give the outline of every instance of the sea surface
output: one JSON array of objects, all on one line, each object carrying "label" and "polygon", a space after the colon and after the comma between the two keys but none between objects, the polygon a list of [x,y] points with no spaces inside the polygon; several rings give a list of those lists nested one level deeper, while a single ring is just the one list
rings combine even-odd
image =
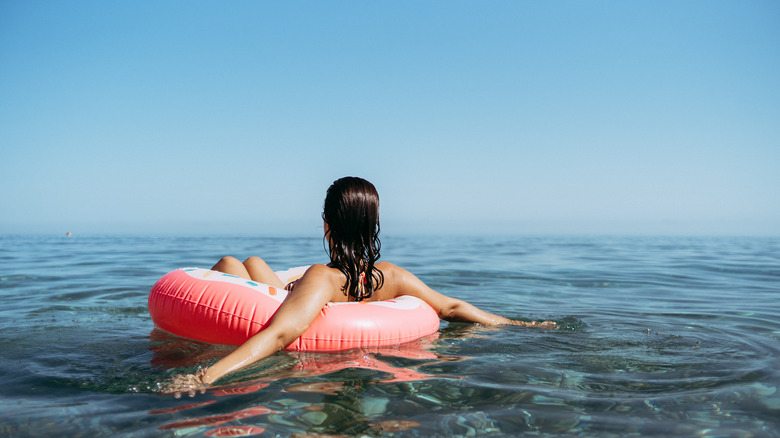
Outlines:
[{"label": "sea surface", "polygon": [[327,354],[279,353],[236,374],[202,394],[178,399],[159,390],[174,375],[212,364],[233,348],[187,341],[154,329],[146,307],[149,289],[166,272],[185,266],[209,267],[223,255],[264,257],[275,270],[327,261],[321,238],[134,236],[0,236],[0,241],[0,436],[469,436],[780,436],[780,238],[696,237],[383,237],[382,258],[407,268],[440,292],[466,300],[487,311],[518,319],[558,321],[558,331],[515,327],[487,328],[465,323],[443,323],[437,335],[398,347]]}]

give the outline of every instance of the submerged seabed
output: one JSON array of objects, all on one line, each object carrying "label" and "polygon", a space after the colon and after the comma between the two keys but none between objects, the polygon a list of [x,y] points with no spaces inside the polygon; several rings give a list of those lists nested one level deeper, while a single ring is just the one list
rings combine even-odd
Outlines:
[{"label": "submerged seabed", "polygon": [[384,238],[383,257],[411,270],[441,292],[463,298],[491,312],[522,319],[555,319],[562,329],[546,331],[516,327],[489,329],[467,324],[444,324],[438,335],[396,348],[328,354],[279,353],[203,394],[178,400],[157,390],[173,374],[192,371],[225,355],[231,348],[188,342],[154,330],[146,308],[146,297],[153,283],[166,272],[181,266],[209,266],[222,255],[261,255],[276,269],[323,261],[322,240],[289,238],[36,236],[1,236],[0,241],[0,311],[1,385],[0,436],[190,436],[329,434],[337,435],[424,436],[601,435],[780,436],[780,238],[623,238],[601,237],[449,238]]}]

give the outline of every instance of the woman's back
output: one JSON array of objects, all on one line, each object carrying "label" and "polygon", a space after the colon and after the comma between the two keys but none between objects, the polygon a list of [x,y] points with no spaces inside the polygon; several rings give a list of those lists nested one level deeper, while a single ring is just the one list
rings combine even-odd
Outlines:
[{"label": "woman's back", "polygon": [[[402,295],[411,295],[423,298],[426,287],[421,289],[422,282],[412,280],[413,275],[393,264],[388,262],[378,262],[375,268],[382,272],[383,281],[379,287],[374,286],[372,295],[362,301],[370,301],[389,300]],[[299,283],[307,278],[315,278],[320,287],[327,288],[330,302],[342,302],[355,301],[354,297],[348,296],[346,292],[347,279],[345,274],[338,269],[324,265],[313,265],[305,275],[293,286],[293,293],[303,284]]]}]

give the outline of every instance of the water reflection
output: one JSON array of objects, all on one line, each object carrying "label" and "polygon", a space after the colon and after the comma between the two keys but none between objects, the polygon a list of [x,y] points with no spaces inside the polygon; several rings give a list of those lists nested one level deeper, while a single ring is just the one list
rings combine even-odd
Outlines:
[{"label": "water reflection", "polygon": [[[363,369],[388,374],[389,377],[377,380],[384,383],[412,381],[446,377],[439,374],[435,376],[421,372],[417,369],[422,365],[429,366],[441,363],[461,361],[470,357],[448,355],[432,349],[437,346],[447,348],[447,341],[456,339],[461,341],[468,338],[480,337],[482,332],[494,329],[469,325],[450,332],[445,335],[437,333],[422,338],[416,341],[392,347],[363,348],[341,352],[325,353],[283,352],[277,355],[288,358],[280,360],[281,366],[264,366],[262,371],[252,373],[249,382],[242,381],[246,373],[240,373],[233,378],[240,380],[225,386],[214,387],[210,392],[216,395],[242,394],[255,391],[266,387],[267,383],[257,379],[265,377],[274,380],[286,378],[303,378],[330,374],[347,369]],[[185,368],[199,366],[214,362],[232,351],[235,347],[206,344],[177,337],[155,328],[150,334],[149,347],[153,354],[151,365],[156,368]],[[301,384],[300,389],[306,388],[305,384]]]},{"label": "water reflection", "polygon": [[[225,414],[189,418],[177,421],[160,426],[157,430],[171,430],[188,429],[217,426],[229,422],[255,416],[268,414],[274,412],[269,409],[261,406],[256,406]],[[204,433],[209,436],[229,436],[223,434],[230,430],[235,430],[236,426],[227,428],[222,428],[206,430]],[[264,429],[257,427],[252,427],[252,431],[262,432]],[[251,430],[244,430],[245,433]]]},{"label": "water reflection", "polygon": [[[404,431],[421,425],[416,421],[386,418],[393,397],[378,390],[378,384],[414,384],[433,379],[457,380],[461,377],[444,374],[436,367],[434,373],[425,372],[424,368],[440,364],[464,361],[471,357],[445,354],[449,348],[465,339],[481,337],[489,329],[472,325],[451,325],[449,330],[422,338],[414,342],[392,347],[370,348],[330,353],[283,352],[232,377],[230,382],[210,388],[205,397],[215,397],[215,400],[150,411],[154,415],[179,415],[190,408],[194,413],[217,402],[216,397],[234,396],[239,397],[273,386],[270,391],[279,395],[270,404],[280,407],[279,412],[262,405],[214,415],[195,416],[170,422],[160,426],[159,430],[175,430],[183,432],[189,429],[211,436],[248,435],[264,432],[265,427],[258,427],[254,422],[266,427],[268,423],[288,426],[298,430],[317,430],[321,432],[380,433]],[[149,347],[153,354],[151,365],[160,368],[189,368],[214,362],[234,348],[192,342],[155,329],[150,335]],[[316,402],[302,402],[285,398],[283,394],[318,394]],[[250,419],[252,426],[237,425],[221,426],[230,422],[244,423],[247,418],[267,415],[265,420]]]},{"label": "water reflection", "polygon": [[185,367],[193,367],[218,360],[231,352],[235,348],[230,346],[214,345],[186,339],[172,335],[164,331],[154,328],[149,335],[149,348],[153,354],[151,361],[151,365],[155,368],[162,368],[167,369]]},{"label": "water reflection", "polygon": [[204,402],[193,403],[177,406],[170,408],[158,409],[149,411],[149,413],[154,415],[163,414],[169,414],[180,411],[197,408],[213,404],[216,400],[212,400]]}]

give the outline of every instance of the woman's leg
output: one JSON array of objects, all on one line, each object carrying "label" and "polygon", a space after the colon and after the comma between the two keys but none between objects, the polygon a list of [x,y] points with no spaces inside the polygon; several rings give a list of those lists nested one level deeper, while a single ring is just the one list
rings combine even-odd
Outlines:
[{"label": "woman's leg", "polygon": [[225,256],[210,269],[248,279],[283,289],[285,286],[282,282],[269,266],[260,257],[250,257],[242,263],[234,257]]},{"label": "woman's leg", "polygon": [[272,269],[268,266],[264,260],[259,257],[253,256],[246,259],[243,263],[252,280],[265,284],[279,288],[284,289],[285,285]]},{"label": "woman's leg", "polygon": [[219,260],[211,269],[212,270],[248,279],[252,279],[244,264],[234,257],[226,256]]}]

